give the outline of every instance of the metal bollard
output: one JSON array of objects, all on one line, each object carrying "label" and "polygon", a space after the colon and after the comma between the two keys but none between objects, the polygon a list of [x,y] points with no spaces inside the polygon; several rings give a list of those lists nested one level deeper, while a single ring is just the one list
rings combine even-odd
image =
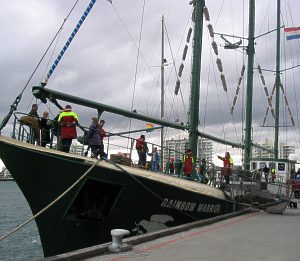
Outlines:
[{"label": "metal bollard", "polygon": [[110,252],[119,252],[126,251],[132,249],[132,246],[127,244],[123,244],[122,240],[124,235],[128,235],[131,233],[127,230],[123,229],[113,229],[112,231],[111,229],[112,243],[112,244],[108,246]]}]

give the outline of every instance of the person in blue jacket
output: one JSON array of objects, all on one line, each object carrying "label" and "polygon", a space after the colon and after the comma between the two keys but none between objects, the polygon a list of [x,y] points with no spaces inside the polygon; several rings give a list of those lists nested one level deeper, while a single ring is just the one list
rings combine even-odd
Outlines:
[{"label": "person in blue jacket", "polygon": [[98,158],[99,155],[101,150],[101,141],[99,133],[100,129],[100,125],[97,118],[95,117],[92,118],[92,123],[89,128],[88,139],[88,145],[90,146],[93,158]]},{"label": "person in blue jacket", "polygon": [[148,153],[148,156],[151,156],[151,171],[156,172],[160,171],[159,170],[160,155],[159,154],[157,150],[157,147],[153,147],[152,153]]}]

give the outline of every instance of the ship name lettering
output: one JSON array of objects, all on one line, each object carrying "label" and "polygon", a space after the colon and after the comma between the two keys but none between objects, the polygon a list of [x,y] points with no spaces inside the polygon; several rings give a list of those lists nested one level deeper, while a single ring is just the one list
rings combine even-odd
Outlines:
[{"label": "ship name lettering", "polygon": [[191,212],[194,211],[195,207],[196,207],[197,203],[191,202],[187,202],[183,201],[175,200],[164,198],[161,204],[161,207],[168,208],[173,208],[182,211],[187,211]]},{"label": "ship name lettering", "polygon": [[198,204],[194,202],[189,202],[172,199],[164,198],[161,204],[161,207],[168,208],[173,208],[182,211],[187,211],[192,212],[194,211],[206,213],[219,213],[221,208],[221,205],[219,204],[206,204],[200,203]]},{"label": "ship name lettering", "polygon": [[197,212],[212,213],[218,213],[220,212],[220,208],[221,208],[220,204],[199,204],[198,209],[197,207]]}]

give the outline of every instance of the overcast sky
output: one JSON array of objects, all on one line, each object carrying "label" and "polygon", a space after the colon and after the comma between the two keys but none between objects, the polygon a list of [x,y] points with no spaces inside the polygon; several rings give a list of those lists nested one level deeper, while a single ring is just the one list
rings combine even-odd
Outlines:
[{"label": "overcast sky", "polygon": [[[192,26],[191,18],[192,8],[188,0],[114,0],[112,5],[106,0],[98,0],[48,82],[48,88],[129,110],[134,109],[143,114],[160,117],[160,86],[161,16],[165,16],[167,35],[165,39],[165,54],[168,64],[165,68],[166,118],[172,121],[179,120],[186,123],[189,100],[189,93],[191,53],[190,43],[181,81],[181,95],[175,96],[174,89],[177,71],[182,60],[182,54],[186,41],[187,30]],[[75,0],[22,0],[8,1],[0,0],[0,30],[1,40],[0,57],[1,61],[0,72],[0,120],[6,115],[15,98],[22,90],[38,62],[74,4]],[[233,116],[229,114],[243,62],[247,65],[246,49],[229,50],[223,49],[224,42],[218,34],[215,37],[227,82],[228,92],[224,93],[216,63],[216,57],[210,46],[211,41],[204,20],[204,30],[200,104],[200,130],[219,137],[224,137],[235,142],[240,142],[242,138],[244,105],[243,95],[246,90],[246,73],[241,85],[241,89]],[[207,4],[212,24],[215,32],[247,38],[248,32],[248,1],[238,0],[208,0]],[[61,32],[30,82],[18,107],[18,111],[28,111],[32,102],[31,87],[43,81],[46,74],[90,1],[80,0],[76,6],[64,26]],[[284,128],[285,132],[279,140],[299,147],[299,124],[297,100],[299,96],[299,68],[281,74],[289,105],[296,123],[296,128]],[[258,72],[254,70],[253,136],[255,142],[262,142],[267,138],[273,140],[274,133],[271,128],[260,128],[267,106],[267,101]],[[276,0],[257,0],[256,5],[256,23],[255,36],[261,35],[276,28]],[[276,32],[264,36],[256,39],[255,68],[259,63],[263,69],[275,70],[275,56]],[[281,29],[282,55],[281,69],[298,65],[300,45],[298,40],[286,41]],[[297,12],[300,6],[299,0],[282,0],[281,20],[286,27],[300,26],[300,19]],[[113,132],[129,130],[129,120],[109,113],[104,113],[102,117],[106,120],[106,130]],[[96,112],[74,105],[74,110],[78,113],[81,124],[87,126]],[[262,71],[270,93],[275,80],[274,72]],[[282,104],[281,125],[291,125],[290,118],[283,101]],[[49,110],[54,117],[58,111],[54,105],[41,105],[39,111]],[[185,136],[184,132],[168,130],[166,137]],[[145,122],[132,121],[131,130],[145,127]],[[159,144],[159,132],[154,132],[146,137]],[[267,124],[275,125],[269,114]],[[11,131],[8,125],[2,133],[7,134]],[[240,38],[226,38],[232,42],[237,42]],[[216,144],[216,151],[225,149]],[[242,45],[246,46],[248,41],[244,39]],[[140,45],[140,55],[137,54]],[[175,60],[176,71],[173,64]]]}]

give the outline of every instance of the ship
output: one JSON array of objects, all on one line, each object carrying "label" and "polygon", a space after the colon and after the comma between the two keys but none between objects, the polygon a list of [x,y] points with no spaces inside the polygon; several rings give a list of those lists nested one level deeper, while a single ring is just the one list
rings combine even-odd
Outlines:
[{"label": "ship", "polygon": [[[117,228],[127,229],[133,235],[144,233],[239,211],[247,207],[243,202],[235,200],[225,188],[211,186],[188,179],[182,179],[161,173],[153,173],[141,168],[120,164],[106,158],[98,159],[59,151],[52,148],[46,148],[32,144],[32,131],[19,131],[23,127],[19,117],[15,117],[14,124],[14,130],[11,136],[0,135],[0,157],[25,197],[33,213],[38,229],[45,257],[56,255],[111,241],[111,230]],[[193,46],[193,76],[191,82],[191,110],[189,124],[187,125],[153,117],[86,99],[47,88],[46,81],[32,88],[32,94],[43,103],[51,102],[61,108],[58,101],[84,106],[95,110],[100,114],[106,112],[175,129],[189,132],[189,145],[195,156],[197,152],[197,140],[199,136],[211,139],[217,142],[245,149],[246,164],[245,171],[250,172],[251,155],[250,151],[252,146],[249,125],[247,129],[248,140],[243,144],[239,144],[214,137],[198,131],[200,60],[194,57],[200,57],[203,25],[203,19],[208,13],[204,0],[195,0],[190,3],[194,11],[193,19],[194,23]],[[49,79],[80,27],[97,0],[92,0],[47,75]],[[2,130],[16,110],[21,97],[18,96],[12,106],[10,111],[1,123],[0,130]],[[252,45],[254,53],[254,41],[249,40],[249,49]],[[285,206],[289,200],[283,199]],[[250,34],[249,39],[253,38]],[[249,66],[252,71],[253,67]]]}]

